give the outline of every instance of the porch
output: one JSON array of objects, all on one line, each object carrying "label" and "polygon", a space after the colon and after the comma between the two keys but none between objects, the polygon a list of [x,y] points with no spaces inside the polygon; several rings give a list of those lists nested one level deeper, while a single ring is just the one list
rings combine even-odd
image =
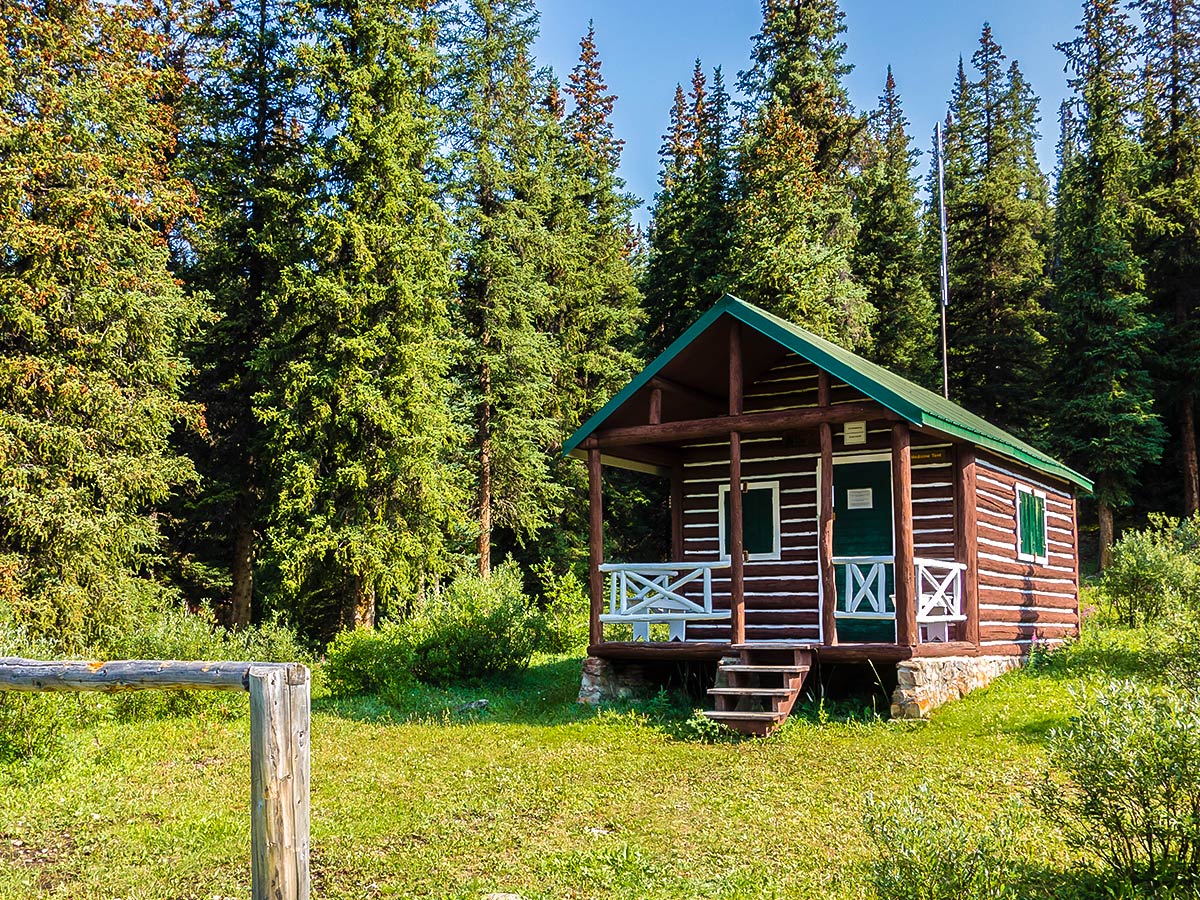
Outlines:
[{"label": "porch", "polygon": [[[756,645],[803,647],[830,661],[894,661],[917,655],[970,654],[978,649],[977,601],[973,596],[973,533],[974,455],[973,447],[915,426],[892,410],[854,391],[824,368],[787,354],[760,333],[729,319],[714,324],[675,357],[673,367],[648,379],[581,440],[573,452],[587,460],[589,477],[591,655],[613,659],[718,659],[734,648]],[[667,561],[604,560],[603,465],[650,471],[671,480],[672,551]],[[917,484],[922,521],[937,518],[941,544],[927,546],[914,536],[914,452],[921,470],[937,464],[943,497],[920,492],[931,485]],[[773,514],[774,532],[758,522]]]}]

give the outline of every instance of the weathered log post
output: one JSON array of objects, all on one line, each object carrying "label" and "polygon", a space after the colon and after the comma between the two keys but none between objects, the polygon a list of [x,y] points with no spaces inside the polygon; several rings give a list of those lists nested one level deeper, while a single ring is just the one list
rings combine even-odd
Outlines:
[{"label": "weathered log post", "polygon": [[122,661],[103,662],[34,660],[17,658],[0,658],[0,690],[35,692],[122,692],[136,690],[249,690],[251,703],[251,879],[253,900],[310,900],[309,838],[310,822],[310,674],[304,665],[240,662]]},{"label": "weathered log post", "polygon": [[250,666],[248,676],[251,711],[251,769],[252,897],[256,900],[309,900],[309,844],[310,696],[309,673],[304,666]]}]

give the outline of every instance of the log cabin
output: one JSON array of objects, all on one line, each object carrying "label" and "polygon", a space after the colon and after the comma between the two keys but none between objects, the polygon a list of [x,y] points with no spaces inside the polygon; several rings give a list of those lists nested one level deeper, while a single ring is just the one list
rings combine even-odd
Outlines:
[{"label": "log cabin", "polygon": [[[743,733],[767,734],[787,717],[813,664],[855,662],[889,665],[927,657],[1013,662],[1039,643],[1054,645],[1076,634],[1079,622],[1076,493],[1093,487],[1086,477],[960,406],[756,306],[726,295],[569,438],[563,452],[586,459],[589,489],[590,555],[590,661],[719,661],[709,717]],[[654,473],[670,480],[671,552],[668,561],[604,560],[602,471],[607,465]]]}]

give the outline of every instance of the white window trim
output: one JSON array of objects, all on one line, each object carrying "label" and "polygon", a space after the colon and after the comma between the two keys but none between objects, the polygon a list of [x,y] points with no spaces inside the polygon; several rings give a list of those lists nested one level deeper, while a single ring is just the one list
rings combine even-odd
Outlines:
[{"label": "white window trim", "polygon": [[[1016,481],[1014,495],[1014,512],[1016,524],[1016,543],[1017,559],[1021,561],[1038,563],[1043,565],[1048,563],[1049,540],[1048,533],[1048,511],[1047,496],[1045,491],[1021,483]],[[1021,506],[1019,497],[1023,493],[1041,498],[1043,502],[1042,513],[1046,555],[1038,556],[1022,552]]]},{"label": "white window trim", "polygon": [[[781,542],[780,481],[744,481],[745,492],[766,489],[772,490],[773,526],[773,550],[769,553],[752,553],[747,556],[747,561],[777,561],[781,559]],[[730,560],[729,554],[725,552],[727,527],[725,513],[726,498],[731,486],[726,483],[719,486],[718,503],[719,547],[721,561]]]}]

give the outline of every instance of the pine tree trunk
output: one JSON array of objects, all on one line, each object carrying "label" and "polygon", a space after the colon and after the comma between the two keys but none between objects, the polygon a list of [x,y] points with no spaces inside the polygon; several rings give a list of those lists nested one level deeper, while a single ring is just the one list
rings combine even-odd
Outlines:
[{"label": "pine tree trunk", "polygon": [[1189,517],[1200,511],[1200,457],[1198,453],[1195,414],[1195,399],[1190,395],[1183,398],[1180,404],[1180,428],[1182,443],[1181,451],[1185,493],[1185,512]]},{"label": "pine tree trunk", "polygon": [[1113,509],[1107,502],[1099,501],[1098,506],[1099,532],[1099,563],[1101,571],[1110,565],[1112,558],[1112,548],[1114,540]]},{"label": "pine tree trunk", "polygon": [[480,385],[483,399],[480,404],[478,432],[480,469],[479,476],[479,517],[480,529],[478,541],[479,565],[480,576],[485,580],[490,578],[491,570],[492,494],[492,464],[490,389],[490,367],[485,360],[481,365]]},{"label": "pine tree trunk", "polygon": [[239,630],[248,626],[251,620],[253,587],[254,546],[254,535],[252,523],[248,512],[243,508],[239,512],[235,525],[233,555],[231,566],[232,585],[228,627]]}]

